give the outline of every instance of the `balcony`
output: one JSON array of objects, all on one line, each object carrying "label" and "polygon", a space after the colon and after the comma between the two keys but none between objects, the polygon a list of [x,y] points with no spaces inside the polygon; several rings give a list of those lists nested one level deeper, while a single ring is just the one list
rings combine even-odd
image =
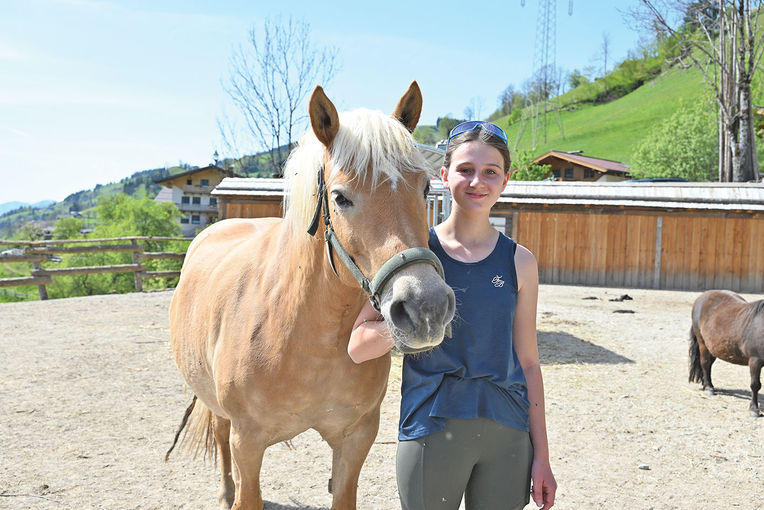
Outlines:
[{"label": "balcony", "polygon": [[176,204],[181,212],[191,212],[212,213],[216,214],[218,210],[217,205],[201,204]]}]

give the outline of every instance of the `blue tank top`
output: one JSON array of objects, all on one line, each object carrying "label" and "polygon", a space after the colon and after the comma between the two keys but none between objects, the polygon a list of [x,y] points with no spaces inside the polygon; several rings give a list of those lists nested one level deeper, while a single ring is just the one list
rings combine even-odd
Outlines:
[{"label": "blue tank top", "polygon": [[487,258],[477,262],[463,262],[451,258],[442,247],[434,230],[430,229],[429,247],[443,263],[446,281],[454,291],[456,299],[456,314],[452,323],[453,335],[433,350],[419,354],[405,356],[403,362],[399,440],[410,440],[442,430],[445,426],[445,418],[465,418],[484,417],[513,428],[528,431],[529,425],[527,386],[512,340],[512,325],[516,307],[518,287],[514,256],[517,243],[501,233],[493,251]]}]

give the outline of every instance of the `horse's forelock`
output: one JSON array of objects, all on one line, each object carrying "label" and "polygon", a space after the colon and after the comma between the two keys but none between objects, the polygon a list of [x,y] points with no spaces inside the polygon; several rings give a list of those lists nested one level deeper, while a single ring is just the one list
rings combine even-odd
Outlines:
[{"label": "horse's forelock", "polygon": [[[403,178],[403,172],[432,172],[422,155],[416,148],[412,136],[400,122],[380,112],[363,109],[340,113],[340,128],[331,146],[331,165],[334,172],[343,171],[353,180],[365,181],[371,177],[372,189],[385,181],[396,183]],[[324,147],[310,130],[301,139],[297,147],[290,155],[285,168],[286,185],[285,202],[285,217],[296,231],[306,229],[312,217],[316,202],[316,175],[324,160]]]}]

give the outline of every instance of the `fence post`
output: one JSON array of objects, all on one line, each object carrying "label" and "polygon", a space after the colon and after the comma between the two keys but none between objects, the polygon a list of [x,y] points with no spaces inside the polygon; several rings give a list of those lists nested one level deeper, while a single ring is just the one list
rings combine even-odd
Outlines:
[{"label": "fence post", "polygon": [[[136,292],[142,292],[142,273],[139,271],[135,271],[134,276],[135,288]],[[139,264],[141,259],[140,254],[136,251],[132,251],[132,264]],[[136,239],[132,239],[131,244],[136,248],[138,244]]]},{"label": "fence post", "polygon": [[[42,284],[37,286],[40,299],[41,300],[46,300],[48,299],[48,295],[46,285]],[[41,270],[42,268],[41,263],[39,262],[32,262],[34,270]]]}]

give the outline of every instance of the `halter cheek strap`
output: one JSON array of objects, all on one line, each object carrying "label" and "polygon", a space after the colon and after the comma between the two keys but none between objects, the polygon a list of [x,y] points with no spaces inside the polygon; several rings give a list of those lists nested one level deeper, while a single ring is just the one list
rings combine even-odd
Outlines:
[{"label": "halter cheek strap", "polygon": [[342,245],[334,232],[329,211],[328,192],[323,176],[324,170],[323,166],[318,170],[317,181],[317,202],[313,217],[307,231],[309,235],[314,236],[318,228],[319,217],[323,216],[325,227],[325,238],[328,258],[333,271],[337,274],[333,258],[334,251],[339,258],[359,283],[360,287],[369,295],[370,302],[377,312],[381,312],[381,293],[386,284],[397,272],[410,265],[418,263],[427,263],[433,266],[441,277],[445,280],[442,264],[435,254],[429,249],[420,247],[410,248],[397,254],[385,262],[371,281],[366,277]]}]

